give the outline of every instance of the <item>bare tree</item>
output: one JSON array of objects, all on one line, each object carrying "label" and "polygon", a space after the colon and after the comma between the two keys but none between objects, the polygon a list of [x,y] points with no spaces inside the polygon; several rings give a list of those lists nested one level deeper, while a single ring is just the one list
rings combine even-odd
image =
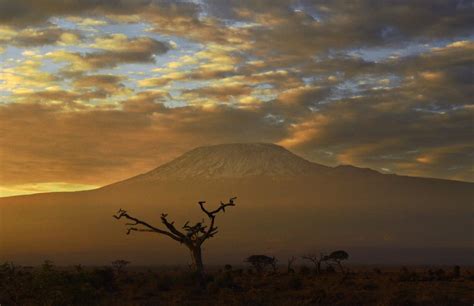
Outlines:
[{"label": "bare tree", "polygon": [[205,201],[199,201],[198,203],[201,209],[207,216],[209,220],[209,226],[203,224],[205,222],[198,222],[194,225],[190,225],[188,220],[182,227],[183,231],[178,230],[174,225],[174,221],[170,223],[167,218],[168,214],[161,214],[161,223],[167,228],[165,229],[161,229],[128,214],[127,211],[120,209],[117,214],[112,217],[119,219],[124,218],[133,222],[126,223],[127,228],[127,235],[134,231],[141,232],[148,232],[161,234],[167,236],[176,241],[186,246],[190,252],[192,260],[192,267],[197,273],[201,274],[203,270],[203,265],[201,247],[206,240],[213,237],[217,234],[217,226],[215,226],[215,220],[216,216],[220,211],[225,212],[225,208],[231,206],[235,206],[234,202],[237,197],[233,197],[226,203],[221,202],[219,207],[217,209],[210,211],[204,207]]},{"label": "bare tree", "polygon": [[292,258],[288,258],[287,263],[287,272],[288,274],[293,273],[294,273],[294,269],[292,267],[297,258],[294,256],[290,257]]},{"label": "bare tree", "polygon": [[313,253],[302,256],[303,259],[311,261],[315,266],[316,270],[316,273],[319,275],[321,272],[321,266],[323,262],[328,260],[328,258],[325,254],[321,252],[319,255]]}]

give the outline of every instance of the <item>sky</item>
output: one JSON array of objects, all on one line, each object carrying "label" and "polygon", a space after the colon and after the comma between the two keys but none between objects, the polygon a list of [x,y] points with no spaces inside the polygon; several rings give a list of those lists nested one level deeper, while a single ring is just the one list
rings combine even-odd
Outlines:
[{"label": "sky", "polygon": [[361,0],[349,1],[299,0],[234,0],[168,1],[146,0],[0,0],[0,196],[52,191],[71,191],[98,187],[148,171],[197,146],[222,143],[249,142],[269,142],[279,144],[309,160],[327,165],[350,164],[374,169],[384,173],[474,181],[473,163],[474,147],[473,62],[474,58],[473,23],[474,9],[471,1],[453,0]]}]

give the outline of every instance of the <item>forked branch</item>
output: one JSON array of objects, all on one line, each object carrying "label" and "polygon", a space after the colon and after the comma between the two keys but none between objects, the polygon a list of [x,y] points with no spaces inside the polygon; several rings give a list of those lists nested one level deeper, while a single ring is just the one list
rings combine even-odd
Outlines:
[{"label": "forked branch", "polygon": [[198,204],[199,204],[202,211],[207,215],[210,220],[210,225],[208,229],[204,234],[203,236],[199,237],[200,244],[201,243],[205,241],[205,240],[214,236],[218,231],[216,226],[214,226],[216,214],[220,212],[221,211],[225,212],[225,208],[231,206],[235,206],[234,200],[235,202],[236,198],[237,197],[233,197],[229,199],[228,203],[225,203],[221,202],[219,207],[213,211],[209,211],[204,207],[205,201],[199,201]]}]

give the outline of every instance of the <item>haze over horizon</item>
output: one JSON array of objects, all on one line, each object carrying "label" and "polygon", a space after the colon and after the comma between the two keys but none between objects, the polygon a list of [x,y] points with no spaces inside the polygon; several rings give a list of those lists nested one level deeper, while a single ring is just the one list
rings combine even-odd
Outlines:
[{"label": "haze over horizon", "polygon": [[103,264],[118,258],[126,258],[136,264],[183,264],[188,254],[171,239],[147,233],[135,233],[127,236],[122,224],[110,216],[120,208],[159,227],[160,213],[167,214],[179,229],[188,220],[201,220],[203,216],[196,202],[206,200],[210,209],[230,197],[237,196],[237,207],[219,217],[219,235],[208,244],[204,250],[212,263],[240,263],[247,254],[267,252],[281,258],[314,250],[343,248],[351,253],[351,260],[358,263],[425,264],[471,264],[473,259],[472,236],[472,200],[474,196],[474,183],[383,174],[376,171],[348,166],[328,167],[310,162],[277,145],[261,143],[211,145],[194,149],[171,161],[147,172],[95,190],[64,193],[56,192],[22,196],[0,198],[0,261],[13,259],[21,264],[37,264],[46,258],[61,264]]},{"label": "haze over horizon", "polygon": [[195,147],[224,143],[276,143],[313,162],[330,166],[345,164],[370,168],[385,173],[474,182],[473,162],[474,150],[472,65],[474,57],[472,3],[463,0],[433,1],[361,1],[280,0],[231,1],[197,0],[101,1],[18,0],[0,2],[0,196],[41,192],[70,191],[100,187],[148,171]]}]

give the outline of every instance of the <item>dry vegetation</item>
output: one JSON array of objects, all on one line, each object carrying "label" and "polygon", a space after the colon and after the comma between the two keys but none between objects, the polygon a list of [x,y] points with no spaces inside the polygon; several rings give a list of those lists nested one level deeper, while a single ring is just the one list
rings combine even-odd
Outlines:
[{"label": "dry vegetation", "polygon": [[0,305],[7,305],[194,305],[353,305],[471,305],[474,300],[474,271],[467,268],[446,267],[442,268],[400,268],[346,267],[347,272],[323,271],[319,274],[313,269],[306,266],[294,266],[290,270],[285,266],[278,267],[277,271],[266,269],[259,273],[248,266],[236,268],[228,265],[221,268],[209,269],[203,279],[184,268],[140,268],[129,266],[127,261],[116,261],[112,265],[103,267],[56,267],[49,262],[37,267],[24,267],[6,264],[0,266]]}]

